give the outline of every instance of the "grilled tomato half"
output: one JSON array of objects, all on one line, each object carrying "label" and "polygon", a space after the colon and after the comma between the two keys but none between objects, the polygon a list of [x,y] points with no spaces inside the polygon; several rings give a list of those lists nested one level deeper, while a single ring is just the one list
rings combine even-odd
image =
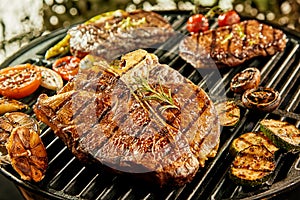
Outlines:
[{"label": "grilled tomato half", "polygon": [[55,61],[52,66],[53,70],[59,74],[64,80],[68,81],[78,74],[79,68],[80,59],[74,56],[67,56],[60,58]]},{"label": "grilled tomato half", "polygon": [[38,67],[35,66],[30,64],[23,64],[21,65],[11,66],[0,70],[0,94],[7,97],[17,99],[22,98],[28,96],[37,90],[40,85],[42,77]]}]

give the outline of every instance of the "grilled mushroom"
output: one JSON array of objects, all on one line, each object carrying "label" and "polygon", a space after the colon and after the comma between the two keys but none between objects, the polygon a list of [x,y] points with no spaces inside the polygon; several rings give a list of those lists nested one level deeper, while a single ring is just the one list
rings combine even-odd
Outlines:
[{"label": "grilled mushroom", "polygon": [[260,78],[261,76],[260,71],[256,68],[248,68],[235,75],[232,79],[230,84],[230,88],[233,92],[238,93],[242,93],[248,89],[253,89],[258,87],[260,82]]},{"label": "grilled mushroom", "polygon": [[279,105],[281,99],[279,93],[273,89],[271,88],[266,88],[260,87],[256,89],[252,89],[245,91],[242,97],[242,101],[245,107],[250,108],[248,109],[253,109],[266,112],[271,112],[276,109]]},{"label": "grilled mushroom", "polygon": [[14,129],[11,134],[7,143],[7,150],[9,155],[11,159],[11,163],[13,167],[20,175],[22,179],[27,180],[32,180],[36,182],[41,181],[44,177],[48,164],[48,162],[46,150],[37,132],[36,133],[33,129],[22,126],[24,127],[18,127]]}]

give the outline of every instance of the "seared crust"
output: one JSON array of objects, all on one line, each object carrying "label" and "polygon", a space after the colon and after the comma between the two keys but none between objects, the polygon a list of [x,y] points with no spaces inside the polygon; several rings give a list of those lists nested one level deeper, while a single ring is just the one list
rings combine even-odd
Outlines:
[{"label": "seared crust", "polygon": [[[286,45],[286,36],[282,31],[261,23],[255,20],[248,20],[232,25],[233,26],[220,27],[216,29],[189,36],[182,40],[179,47],[180,55],[182,58],[191,64],[196,68],[214,68],[216,63],[218,68],[224,65],[232,67],[239,65],[252,58],[259,56],[266,56],[275,54],[277,52],[283,51]],[[209,61],[210,57],[215,63],[215,64]]]},{"label": "seared crust", "polygon": [[97,22],[86,24],[81,24],[69,30],[70,38],[70,50],[73,55],[81,58],[90,53],[103,57],[109,60],[111,60],[130,51],[141,48],[148,48],[153,45],[161,43],[165,41],[173,35],[174,31],[172,27],[163,17],[156,13],[140,10],[129,12],[123,12],[115,16],[104,21]]},{"label": "seared crust", "polygon": [[[97,83],[94,91],[83,89],[88,87],[79,79],[87,75],[80,75],[71,81],[74,85],[67,90],[51,98],[42,94],[34,108],[37,118],[48,124],[80,160],[99,162],[115,170],[133,173],[143,174],[160,185],[172,184],[181,185],[192,180],[199,168],[204,166],[207,159],[215,156],[219,142],[220,131],[218,118],[212,102],[204,91],[185,78],[180,74],[166,65],[158,63],[157,57],[142,50],[139,50],[126,55],[122,59],[132,59],[136,61],[128,60],[122,69],[109,68],[100,70],[104,65],[97,67],[99,73],[89,81]],[[139,97],[132,83],[136,78],[146,74],[150,85],[156,90],[162,89],[166,92],[170,91],[178,109],[171,108],[164,111],[160,110],[163,104],[155,100],[147,100]],[[109,82],[105,81],[104,74],[110,74]],[[81,73],[93,73],[88,70]],[[157,85],[157,77],[159,77],[159,85]]]}]

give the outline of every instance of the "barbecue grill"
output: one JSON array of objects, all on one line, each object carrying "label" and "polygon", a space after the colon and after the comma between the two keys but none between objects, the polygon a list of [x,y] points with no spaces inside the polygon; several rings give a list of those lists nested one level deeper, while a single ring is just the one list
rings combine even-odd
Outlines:
[{"label": "barbecue grill", "polygon": [[[1,172],[16,184],[32,198],[42,199],[146,199],[253,199],[270,198],[291,190],[300,185],[300,154],[280,152],[276,159],[276,169],[274,174],[264,185],[252,188],[235,185],[228,177],[228,171],[233,158],[229,153],[229,147],[232,141],[242,133],[259,130],[259,120],[266,118],[278,119],[294,124],[298,129],[300,125],[300,86],[299,82],[300,74],[300,51],[299,47],[300,35],[289,30],[284,30],[288,38],[287,46],[284,52],[277,53],[273,56],[254,59],[234,68],[220,69],[222,79],[212,83],[209,92],[207,86],[216,70],[202,73],[195,69],[184,61],[178,56],[178,42],[182,37],[168,41],[160,47],[148,50],[158,55],[161,63],[165,63],[175,69],[208,92],[213,97],[222,95],[218,89],[221,85],[225,86],[226,97],[236,100],[241,109],[241,120],[235,127],[223,128],[220,140],[220,146],[216,157],[208,160],[204,168],[200,169],[191,183],[178,188],[158,188],[152,185],[145,185],[137,180],[133,180],[127,175],[114,175],[100,170],[91,165],[85,165],[77,160],[58,137],[54,134],[52,130],[44,124],[40,123],[41,131],[41,137],[47,150],[49,162],[49,166],[44,179],[38,183],[23,181],[10,165],[0,167]],[[240,97],[229,90],[230,79],[237,73],[247,67],[258,67],[261,71],[261,86],[274,88],[279,91],[282,98],[281,104],[277,110],[271,113],[258,113],[244,108],[240,101]],[[45,51],[65,36],[67,29],[60,29],[48,35],[38,38],[4,62],[1,67],[23,63],[31,63],[51,68],[52,62],[44,59]],[[186,12],[160,12],[171,23],[173,28],[184,35],[188,34],[185,30],[185,23],[190,13]],[[34,94],[22,100],[32,107],[40,93],[55,94],[40,87]],[[26,113],[34,116],[32,109],[26,111]],[[167,53],[164,49],[170,49]]]}]

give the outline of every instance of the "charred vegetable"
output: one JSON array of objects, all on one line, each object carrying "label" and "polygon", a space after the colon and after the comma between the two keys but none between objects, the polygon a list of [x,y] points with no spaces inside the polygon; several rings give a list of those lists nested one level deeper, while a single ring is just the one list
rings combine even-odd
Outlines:
[{"label": "charred vegetable", "polygon": [[5,114],[3,113],[11,112],[24,109],[27,109],[28,107],[27,105],[19,101],[12,99],[10,99],[3,97],[1,98],[0,99],[0,115]]},{"label": "charred vegetable", "polygon": [[226,102],[221,102],[217,104],[216,105],[216,109],[218,113],[220,121],[220,124],[223,126],[232,126],[236,125],[240,118],[240,110],[239,108],[234,101],[224,101]]},{"label": "charred vegetable", "polygon": [[273,141],[275,145],[288,151],[299,151],[300,149],[300,131],[294,125],[290,124],[290,123],[272,119],[265,119],[260,122],[260,128],[263,133],[272,141]]},{"label": "charred vegetable", "polygon": [[275,169],[275,160],[274,156],[265,146],[261,145],[260,146],[256,145],[253,145],[249,147],[238,153],[233,162],[230,169],[229,173],[229,177],[236,183],[241,185],[250,186],[255,186],[260,185],[267,181],[270,176]]},{"label": "charred vegetable", "polygon": [[260,71],[256,68],[248,68],[235,75],[232,79],[230,84],[230,88],[233,92],[238,93],[242,93],[248,89],[253,89],[258,87],[260,82],[260,78],[261,76]]},{"label": "charred vegetable", "polygon": [[31,128],[26,127],[18,127],[14,129],[11,134],[7,143],[7,150],[9,155],[11,159],[11,163],[13,167],[20,175],[22,179],[31,181],[32,180],[36,182],[41,181],[44,177],[48,164],[48,162],[46,150],[40,138],[38,133]]},{"label": "charred vegetable", "polygon": [[28,115],[24,113],[18,112],[13,112],[11,113],[7,113],[4,115],[0,117],[0,154],[1,160],[8,160],[7,157],[7,151],[6,146],[8,139],[10,136],[14,128],[21,127],[21,126],[30,128],[34,130],[34,131],[38,133],[40,132],[39,127],[39,126],[36,120],[32,118]]},{"label": "charred vegetable", "polygon": [[44,67],[39,67],[41,72],[42,76],[41,86],[48,89],[52,90],[56,90],[56,91],[60,90],[63,86],[63,81],[61,76],[56,72],[48,68]]},{"label": "charred vegetable", "polygon": [[249,132],[244,134],[243,134],[237,138],[233,141],[230,147],[230,152],[235,156],[240,152],[245,149],[253,145],[262,145],[264,146],[273,154],[279,150],[272,142],[270,139],[265,136],[264,136],[262,132]]},{"label": "charred vegetable", "polygon": [[256,89],[252,89],[245,91],[242,97],[242,101],[245,107],[250,108],[248,109],[253,109],[266,112],[271,112],[276,109],[279,105],[281,99],[278,91],[275,91],[275,90],[271,88],[266,88],[260,87]]},{"label": "charred vegetable", "polygon": [[74,56],[67,56],[60,58],[55,61],[52,66],[53,70],[61,76],[64,80],[68,81],[70,80],[77,75],[79,71],[79,67],[80,59]]},{"label": "charred vegetable", "polygon": [[37,89],[40,85],[42,77],[38,67],[35,66],[30,64],[23,64],[21,65],[11,66],[0,70],[0,94],[9,98],[13,98],[17,99],[22,98],[28,96],[37,90]]}]

